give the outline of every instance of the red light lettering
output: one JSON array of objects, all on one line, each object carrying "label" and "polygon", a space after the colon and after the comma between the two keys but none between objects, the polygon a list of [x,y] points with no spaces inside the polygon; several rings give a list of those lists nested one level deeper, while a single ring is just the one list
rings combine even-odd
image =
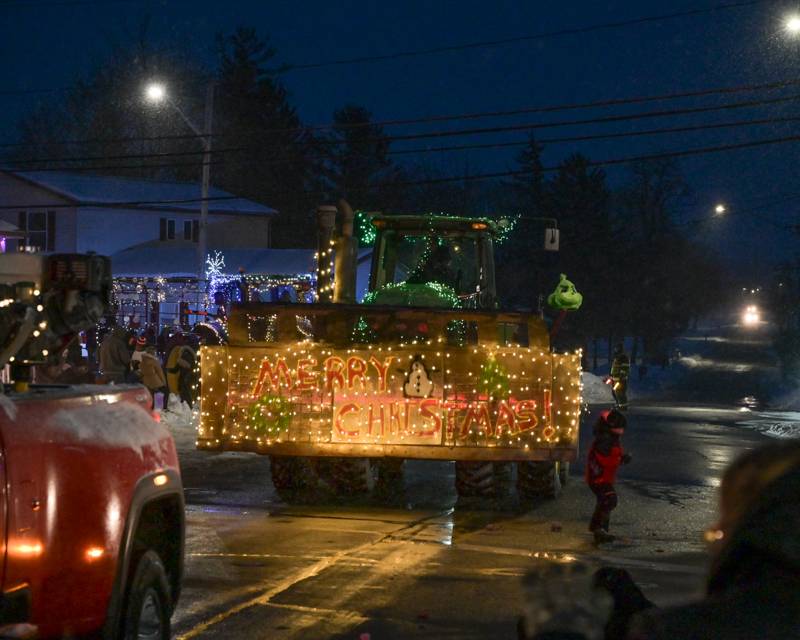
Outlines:
[{"label": "red light lettering", "polygon": [[254,386],[252,397],[260,397],[266,381],[270,383],[270,389],[280,391],[281,377],[287,390],[291,390],[293,382],[291,374],[283,357],[279,357],[274,368],[269,359],[265,357],[262,362],[257,380]]},{"label": "red light lettering", "polygon": [[389,356],[385,358],[382,365],[374,355],[370,357],[369,363],[377,370],[379,381],[378,390],[382,392],[387,390],[387,375],[390,364],[396,358],[393,356]]},{"label": "red light lettering", "polygon": [[347,383],[348,389],[353,389],[355,385],[356,380],[360,380],[362,388],[366,388],[366,381],[367,363],[362,358],[355,356],[350,356],[347,361]]},{"label": "red light lettering", "polygon": [[333,392],[334,388],[333,384],[334,382],[338,383],[339,388],[345,388],[345,380],[344,375],[345,363],[343,359],[336,356],[332,356],[324,360],[326,380],[326,390]]},{"label": "red light lettering", "polygon": [[346,437],[356,437],[360,434],[358,430],[352,431],[346,430],[345,427],[344,422],[348,414],[355,412],[357,413],[361,410],[358,405],[351,403],[340,406],[336,413],[334,423],[337,430],[340,434]]},{"label": "red light lettering", "polygon": [[297,377],[297,382],[295,386],[295,390],[313,390],[316,386],[316,382],[317,372],[308,370],[317,365],[317,360],[313,358],[304,358],[298,360],[296,373]]}]

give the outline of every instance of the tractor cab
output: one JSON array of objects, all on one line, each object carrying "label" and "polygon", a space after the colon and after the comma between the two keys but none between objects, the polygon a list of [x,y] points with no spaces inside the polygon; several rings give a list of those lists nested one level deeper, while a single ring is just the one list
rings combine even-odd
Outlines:
[{"label": "tractor cab", "polygon": [[378,292],[393,286],[438,285],[457,296],[460,308],[489,309],[496,307],[496,294],[493,243],[500,231],[498,223],[488,219],[429,215],[390,216],[378,215],[371,219],[376,232],[370,278],[370,292]]}]

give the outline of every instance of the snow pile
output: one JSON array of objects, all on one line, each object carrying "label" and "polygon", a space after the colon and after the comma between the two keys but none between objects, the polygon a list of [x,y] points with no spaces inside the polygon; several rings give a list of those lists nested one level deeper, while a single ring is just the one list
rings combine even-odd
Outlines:
[{"label": "snow pile", "polygon": [[60,428],[54,432],[53,441],[71,444],[77,441],[82,444],[89,443],[101,446],[130,449],[143,459],[142,448],[149,445],[158,450],[157,444],[163,436],[163,431],[146,410],[139,406],[126,402],[117,402],[112,404],[98,403],[90,406],[61,409],[53,415],[52,424]]},{"label": "snow pile", "polygon": [[171,394],[169,400],[168,407],[168,411],[160,410],[161,423],[168,427],[173,436],[177,449],[182,450],[188,448],[194,448],[196,437],[197,417],[186,403],[182,403],[178,395]]},{"label": "snow pile", "polygon": [[800,438],[800,412],[765,412],[754,415],[752,419],[744,421],[737,424],[752,429],[770,437],[783,439],[794,438]]},{"label": "snow pile", "polygon": [[606,384],[603,377],[584,371],[582,374],[582,382],[583,386],[582,393],[582,401],[590,404],[613,403],[613,397],[610,385]]}]

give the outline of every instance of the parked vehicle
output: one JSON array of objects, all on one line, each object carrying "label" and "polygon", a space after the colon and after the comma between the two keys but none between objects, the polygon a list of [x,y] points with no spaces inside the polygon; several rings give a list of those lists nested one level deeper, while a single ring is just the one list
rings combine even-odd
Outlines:
[{"label": "parked vehicle", "polygon": [[48,360],[80,331],[97,322],[108,306],[111,283],[109,260],[100,256],[0,254],[0,368],[11,363],[12,384],[6,384],[0,397],[0,517],[6,526],[0,529],[0,546],[4,555],[0,571],[0,636],[49,638],[97,635],[111,639],[154,638],[166,640],[170,637],[170,617],[179,596],[183,564],[184,530],[183,494],[175,445],[168,431],[150,411],[150,396],[142,385],[29,385],[31,368]]}]

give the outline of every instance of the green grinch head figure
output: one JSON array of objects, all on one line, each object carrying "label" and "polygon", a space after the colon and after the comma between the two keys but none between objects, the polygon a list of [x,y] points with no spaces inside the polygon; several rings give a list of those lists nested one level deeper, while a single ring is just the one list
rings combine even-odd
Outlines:
[{"label": "green grinch head figure", "polygon": [[560,274],[560,280],[553,293],[548,298],[548,304],[555,309],[564,310],[575,310],[579,309],[582,303],[583,297],[576,289],[574,284],[567,278],[565,274]]}]

